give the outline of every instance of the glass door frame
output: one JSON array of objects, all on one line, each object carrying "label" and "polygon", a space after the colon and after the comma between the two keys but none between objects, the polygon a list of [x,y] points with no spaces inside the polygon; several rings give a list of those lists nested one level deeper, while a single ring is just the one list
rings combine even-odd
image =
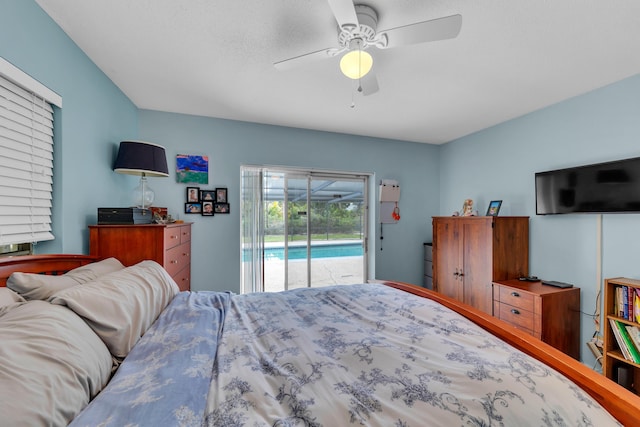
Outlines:
[{"label": "glass door frame", "polygon": [[[375,222],[375,209],[371,209],[370,194],[375,194],[373,186],[375,182],[374,175],[370,173],[337,171],[296,168],[277,166],[261,166],[241,165],[241,176],[245,175],[245,170],[260,171],[261,183],[268,180],[264,178],[270,173],[281,173],[300,178],[307,178],[307,218],[306,222],[307,226],[307,287],[311,284],[312,271],[311,266],[311,249],[310,216],[309,212],[310,206],[310,196],[313,191],[311,187],[312,181],[321,179],[339,181],[339,180],[362,181],[362,221],[360,228],[362,235],[362,282],[367,282],[370,277],[374,277],[375,259],[374,243],[368,237],[376,232],[371,228]],[[251,275],[243,274],[241,288],[243,293],[248,292],[264,291],[264,251],[262,257],[253,257],[251,261],[252,265],[248,271],[258,271],[263,280],[259,283],[245,283],[256,279]],[[248,200],[263,200],[267,198],[266,186],[262,185],[261,196]],[[264,232],[261,228],[260,241],[257,245],[264,248]],[[253,216],[265,219],[264,210],[266,205],[262,203],[260,207],[264,214]],[[289,244],[285,241],[285,259],[288,259]],[[241,209],[241,224],[248,220],[242,216]],[[289,271],[286,275],[286,285],[289,286],[288,280]],[[245,235],[241,233],[241,238],[245,239]],[[243,194],[247,189],[242,187]],[[258,189],[250,189],[254,192]]]}]

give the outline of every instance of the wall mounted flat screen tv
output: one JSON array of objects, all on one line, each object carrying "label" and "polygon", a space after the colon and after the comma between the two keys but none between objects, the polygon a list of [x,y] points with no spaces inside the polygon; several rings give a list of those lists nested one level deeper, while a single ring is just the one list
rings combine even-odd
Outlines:
[{"label": "wall mounted flat screen tv", "polygon": [[557,170],[535,173],[536,207],[536,214],[541,215],[577,213],[625,213],[640,212],[640,157],[628,159]]}]

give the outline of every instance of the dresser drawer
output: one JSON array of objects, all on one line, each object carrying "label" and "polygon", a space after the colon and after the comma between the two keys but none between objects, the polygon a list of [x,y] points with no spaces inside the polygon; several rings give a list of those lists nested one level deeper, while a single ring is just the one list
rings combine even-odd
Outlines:
[{"label": "dresser drawer", "polygon": [[433,276],[433,262],[431,261],[426,261],[425,259],[424,264],[424,274],[429,276]]},{"label": "dresser drawer", "polygon": [[191,226],[189,225],[185,225],[187,226],[182,226],[179,228],[180,232],[180,243],[190,242],[191,238]]},{"label": "dresser drawer", "polygon": [[172,276],[181,291],[186,291],[190,290],[190,265],[188,265],[181,270],[174,276]]},{"label": "dresser drawer", "polygon": [[525,330],[532,335],[535,328],[535,317],[533,312],[519,308],[503,303],[496,303],[497,313],[494,313],[498,318],[524,330]]},{"label": "dresser drawer", "polygon": [[432,250],[433,250],[432,244],[424,244],[424,260],[427,261],[433,261],[433,254]]},{"label": "dresser drawer", "polygon": [[190,246],[189,241],[176,247],[171,248],[166,251],[165,255],[165,259],[164,266],[170,276],[174,276],[181,270],[190,264]]},{"label": "dresser drawer", "polygon": [[501,286],[497,286],[499,302],[513,307],[531,312],[534,312],[534,306],[535,296],[529,293],[511,287]]},{"label": "dresser drawer", "polygon": [[423,284],[425,288],[433,290],[433,280],[432,276],[424,275],[423,278]]},{"label": "dresser drawer", "polygon": [[164,248],[166,249],[175,247],[181,243],[181,229],[184,227],[166,227],[164,230]]}]

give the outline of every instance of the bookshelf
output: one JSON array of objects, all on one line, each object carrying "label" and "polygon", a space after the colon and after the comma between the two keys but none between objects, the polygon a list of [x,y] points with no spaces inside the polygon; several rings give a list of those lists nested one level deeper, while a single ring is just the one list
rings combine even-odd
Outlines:
[{"label": "bookshelf", "polygon": [[[629,326],[640,328],[640,324],[634,315],[633,298],[628,298],[640,289],[640,280],[624,278],[605,279],[604,300],[605,317],[604,321],[603,372],[606,377],[628,388],[636,394],[640,394],[640,364],[633,362],[633,351],[629,351],[622,348],[616,336],[618,332],[613,329],[616,325]],[[627,303],[627,316],[625,316],[624,301]],[[637,347],[635,351],[640,351]]]}]

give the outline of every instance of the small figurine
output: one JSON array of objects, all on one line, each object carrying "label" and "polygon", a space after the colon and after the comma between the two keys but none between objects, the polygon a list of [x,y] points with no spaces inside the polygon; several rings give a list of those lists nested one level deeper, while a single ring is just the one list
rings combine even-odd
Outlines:
[{"label": "small figurine", "polygon": [[473,200],[471,199],[466,199],[464,202],[462,210],[461,216],[473,216]]}]

